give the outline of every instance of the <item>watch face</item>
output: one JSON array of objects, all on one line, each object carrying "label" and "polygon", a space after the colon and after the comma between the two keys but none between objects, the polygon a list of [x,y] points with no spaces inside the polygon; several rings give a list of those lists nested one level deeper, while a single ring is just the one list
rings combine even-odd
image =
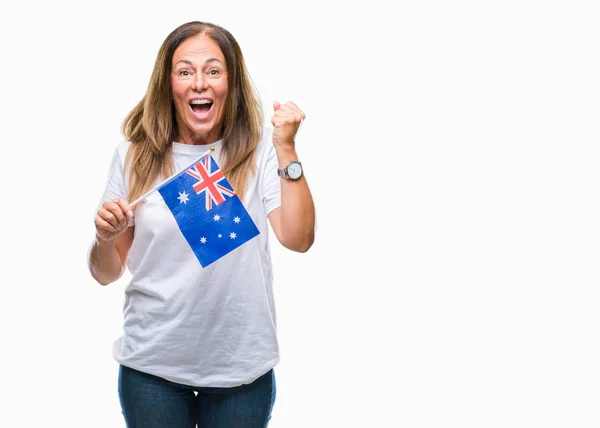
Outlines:
[{"label": "watch face", "polygon": [[299,162],[292,162],[288,165],[287,170],[288,174],[291,179],[299,179],[302,173],[302,168]]}]

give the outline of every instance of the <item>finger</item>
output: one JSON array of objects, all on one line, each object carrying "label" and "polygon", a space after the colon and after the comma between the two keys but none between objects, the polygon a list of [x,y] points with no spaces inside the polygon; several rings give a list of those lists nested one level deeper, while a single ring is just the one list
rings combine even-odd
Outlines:
[{"label": "finger", "polygon": [[281,105],[279,102],[275,101],[274,100],[273,105],[274,111],[276,111],[280,109]]},{"label": "finger", "polygon": [[286,119],[286,116],[282,115],[279,115],[277,114],[273,116],[271,120],[274,125],[280,123]]},{"label": "finger", "polygon": [[128,201],[126,199],[122,198],[115,201],[120,207],[126,218],[127,219],[131,218],[133,214],[133,207],[129,205]]},{"label": "finger", "polygon": [[96,229],[98,230],[102,230],[106,232],[114,233],[117,232],[117,231],[114,226],[99,216],[97,216],[95,220]]},{"label": "finger", "polygon": [[285,125],[299,126],[303,119],[299,112],[294,114],[287,114],[277,115],[272,118],[272,122],[274,126],[287,126]]},{"label": "finger", "polygon": [[287,103],[288,107],[296,113],[300,114],[303,117],[301,118],[305,118],[305,115],[303,111],[294,103],[290,101],[290,102]]},{"label": "finger", "polygon": [[288,113],[292,112],[292,108],[290,107],[289,103],[283,103],[285,104],[280,104],[278,111],[282,113]]},{"label": "finger", "polygon": [[293,116],[295,122],[298,123],[302,122],[304,118],[304,115],[300,112],[298,113],[294,113]]},{"label": "finger", "polygon": [[98,212],[98,217],[101,219],[105,222],[111,225],[114,229],[114,231],[118,231],[122,226],[118,219],[115,216],[112,212],[105,209],[100,209]]},{"label": "finger", "polygon": [[280,106],[280,110],[282,110],[291,114],[293,114],[298,113],[303,114],[302,110],[295,104],[292,102],[288,102]]},{"label": "finger", "polygon": [[278,118],[286,120],[290,120],[293,122],[299,122],[303,120],[303,115],[301,112],[297,112],[292,110],[283,110],[283,108],[274,113],[273,119],[274,118]]},{"label": "finger", "polygon": [[272,116],[277,117],[286,117],[289,113],[285,111],[280,108],[279,110],[275,111],[274,115]]},{"label": "finger", "polygon": [[295,123],[295,124],[299,123],[303,121],[305,117],[305,115],[302,111],[298,111],[294,109],[290,109],[284,112],[281,108],[275,115],[275,117],[279,117],[284,118],[290,123]]},{"label": "finger", "polygon": [[111,224],[116,228],[119,229],[126,224],[125,216],[118,204],[112,201],[108,201],[103,204],[102,209],[98,213],[102,218]]},{"label": "finger", "polygon": [[107,208],[118,220],[122,224],[126,224],[128,217],[126,213],[127,210],[123,210],[122,204],[126,204],[128,209],[128,202],[124,199],[116,199],[112,201],[108,201]]}]

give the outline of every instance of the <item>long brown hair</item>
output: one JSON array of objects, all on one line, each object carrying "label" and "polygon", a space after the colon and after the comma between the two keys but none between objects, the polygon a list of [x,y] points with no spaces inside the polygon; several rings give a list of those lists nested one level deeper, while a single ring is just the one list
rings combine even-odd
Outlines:
[{"label": "long brown hair", "polygon": [[128,180],[130,201],[134,200],[151,188],[158,178],[166,178],[175,172],[172,157],[172,143],[177,136],[177,127],[171,82],[172,60],[174,52],[181,43],[190,37],[200,34],[205,34],[217,43],[224,55],[228,72],[228,93],[224,111],[224,119],[222,132],[221,169],[241,200],[244,196],[246,183],[250,172],[254,173],[254,154],[260,138],[263,121],[262,104],[248,73],[240,46],[230,32],[216,24],[194,21],[181,25],[169,34],[159,49],[146,94],[125,119],[122,126],[122,132],[131,143],[125,163],[130,172]]}]

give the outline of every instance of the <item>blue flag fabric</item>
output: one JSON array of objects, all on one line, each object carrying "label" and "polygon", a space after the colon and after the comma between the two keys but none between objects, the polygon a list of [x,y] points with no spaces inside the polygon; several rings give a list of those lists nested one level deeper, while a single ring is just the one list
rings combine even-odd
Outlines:
[{"label": "blue flag fabric", "polygon": [[223,174],[215,160],[210,155],[206,155],[192,166],[158,189],[174,217],[182,233],[203,268],[207,266],[234,250],[260,233],[244,206]]}]

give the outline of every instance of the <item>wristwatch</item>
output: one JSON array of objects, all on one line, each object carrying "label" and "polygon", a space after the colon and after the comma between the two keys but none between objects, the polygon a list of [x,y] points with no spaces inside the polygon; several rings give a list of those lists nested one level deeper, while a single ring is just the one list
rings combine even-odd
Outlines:
[{"label": "wristwatch", "polygon": [[285,179],[293,180],[297,180],[301,177],[303,172],[301,163],[297,161],[290,161],[287,166],[284,167],[277,170],[278,176]]}]

